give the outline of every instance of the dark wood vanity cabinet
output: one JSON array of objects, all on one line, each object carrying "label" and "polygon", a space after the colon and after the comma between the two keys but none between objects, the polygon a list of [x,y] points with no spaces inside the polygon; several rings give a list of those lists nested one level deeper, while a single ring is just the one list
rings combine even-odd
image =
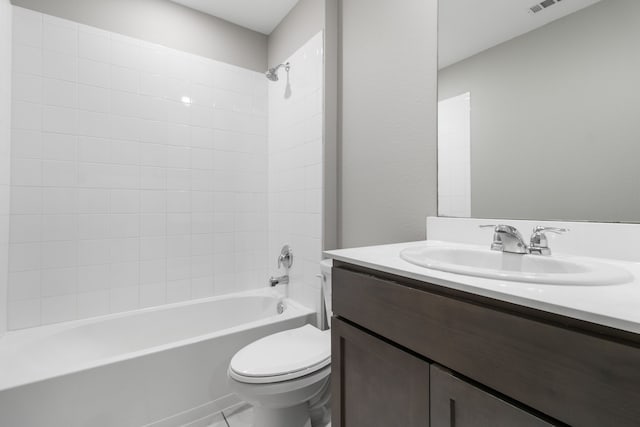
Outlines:
[{"label": "dark wood vanity cabinet", "polygon": [[332,374],[333,400],[333,427],[411,427],[415,426],[452,427],[518,427],[562,425],[597,427],[640,426],[640,340],[637,335],[471,294],[335,261],[333,272]]},{"label": "dark wood vanity cabinet", "polygon": [[431,427],[497,427],[501,426],[508,427],[549,427],[554,425],[512,404],[457,377],[450,371],[435,364],[431,365],[430,387],[432,391],[430,399]]},{"label": "dark wood vanity cabinet", "polygon": [[429,365],[422,360],[390,344],[338,319],[333,319],[332,324],[332,372],[339,372],[341,386],[338,395],[334,400],[342,403],[335,407],[333,419],[341,419],[341,423],[332,422],[332,426],[381,426],[424,427],[428,425],[429,413]]}]

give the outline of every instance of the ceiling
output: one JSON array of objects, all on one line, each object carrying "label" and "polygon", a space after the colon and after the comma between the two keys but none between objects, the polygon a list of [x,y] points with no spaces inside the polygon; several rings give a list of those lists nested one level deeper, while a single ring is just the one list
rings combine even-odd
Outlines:
[{"label": "ceiling", "polygon": [[600,1],[601,0],[561,0],[537,13],[531,12],[530,8],[543,0],[439,0],[439,68],[441,69],[520,35],[524,34]]},{"label": "ceiling", "polygon": [[264,34],[269,35],[296,4],[299,0],[170,0],[188,7],[220,18],[236,24]]}]

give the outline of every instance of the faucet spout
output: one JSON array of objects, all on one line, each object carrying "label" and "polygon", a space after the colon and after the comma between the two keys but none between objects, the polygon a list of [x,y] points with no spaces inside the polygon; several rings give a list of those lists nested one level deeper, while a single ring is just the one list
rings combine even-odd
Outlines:
[{"label": "faucet spout", "polygon": [[280,284],[289,284],[289,276],[287,275],[282,275],[284,276],[275,277],[273,276],[269,278],[269,284],[272,288]]}]

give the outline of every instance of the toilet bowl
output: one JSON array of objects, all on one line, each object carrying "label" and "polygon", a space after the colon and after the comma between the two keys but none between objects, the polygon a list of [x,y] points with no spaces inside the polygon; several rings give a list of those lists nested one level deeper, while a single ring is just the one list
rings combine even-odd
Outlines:
[{"label": "toilet bowl", "polygon": [[[315,407],[326,404],[329,398],[329,383],[331,368],[331,342],[329,330],[323,331],[311,325],[306,325],[302,327],[277,333],[258,340],[248,345],[236,353],[230,363],[228,370],[229,383],[233,391],[254,407],[254,417],[253,426],[258,427],[311,427],[311,410]],[[331,260],[321,262],[327,318],[330,318],[330,288]]]}]

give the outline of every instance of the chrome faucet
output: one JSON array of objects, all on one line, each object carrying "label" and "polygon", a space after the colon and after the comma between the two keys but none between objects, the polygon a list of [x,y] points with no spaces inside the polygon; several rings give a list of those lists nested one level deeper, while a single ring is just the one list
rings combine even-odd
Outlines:
[{"label": "chrome faucet", "polygon": [[289,284],[289,278],[288,271],[291,267],[293,263],[293,251],[289,245],[285,245],[282,249],[277,261],[277,265],[279,270],[283,265],[287,274],[277,277],[273,276],[269,278],[269,286],[273,287],[280,284]]},{"label": "chrome faucet", "polygon": [[550,232],[558,234],[568,233],[569,229],[552,227],[537,226],[535,227],[531,236],[529,248],[529,253],[539,255],[551,255],[551,251],[548,245],[548,241],[547,237],[545,233]]},{"label": "chrome faucet", "polygon": [[290,269],[293,263],[293,251],[289,245],[284,245],[278,258],[277,265],[278,263],[278,268],[285,267],[286,270]]},{"label": "chrome faucet", "polygon": [[282,275],[284,276],[275,277],[273,276],[269,278],[269,285],[272,287],[276,286],[280,284],[289,284],[289,276],[287,275]]},{"label": "chrome faucet", "polygon": [[494,228],[494,232],[493,241],[491,245],[491,250],[520,254],[528,254],[528,248],[520,232],[513,226],[500,224],[502,225],[482,225],[481,228]]},{"label": "chrome faucet", "polygon": [[500,224],[501,225],[481,225],[480,228],[494,228],[494,232],[493,241],[491,245],[492,250],[518,254],[546,255],[550,255],[551,251],[549,247],[546,232],[552,232],[557,234],[561,234],[569,231],[568,229],[562,228],[538,226],[534,228],[530,240],[530,244],[527,246],[520,232],[513,226]]}]

